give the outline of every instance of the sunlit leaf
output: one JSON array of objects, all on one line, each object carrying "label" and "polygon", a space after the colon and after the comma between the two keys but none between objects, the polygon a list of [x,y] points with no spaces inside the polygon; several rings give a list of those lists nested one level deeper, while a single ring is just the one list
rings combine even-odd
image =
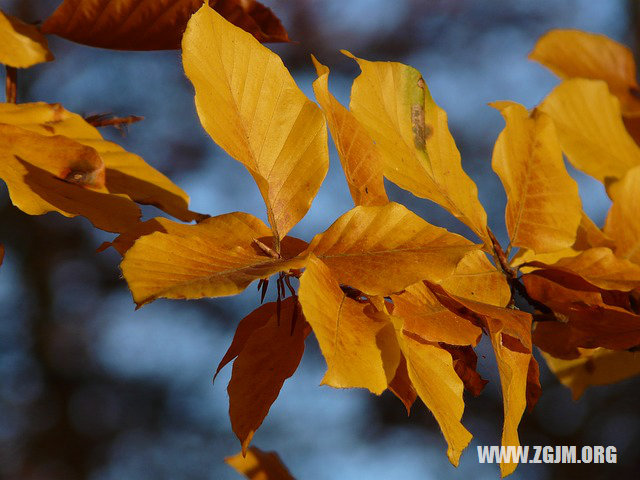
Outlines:
[{"label": "sunlit leaf", "polygon": [[550,369],[564,385],[571,389],[574,400],[578,399],[588,387],[598,385],[606,385],[618,382],[627,378],[640,374],[640,352],[614,351],[601,348],[594,349],[582,349],[578,358],[571,360],[558,359],[543,352],[544,357]]},{"label": "sunlit leaf", "polygon": [[331,270],[312,254],[309,259],[300,281],[299,296],[305,317],[313,329],[328,367],[322,383],[337,388],[365,388],[378,395],[384,391],[395,375],[400,359],[400,352],[392,325],[388,321],[372,319],[364,312],[366,305],[348,297],[331,274]]},{"label": "sunlit leaf", "polygon": [[199,214],[188,210],[189,197],[167,177],[147,164],[142,158],[125,150],[117,144],[104,140],[98,130],[78,115],[68,111],[58,104],[48,104],[40,102],[21,104],[0,104],[0,123],[15,125],[27,130],[46,136],[63,135],[92,148],[98,152],[105,165],[105,185],[109,193],[122,194],[141,204],[154,205],[181,220],[186,221],[202,218]]},{"label": "sunlit leaf", "polygon": [[407,369],[412,383],[420,398],[433,414],[439,425],[448,444],[447,454],[450,461],[454,466],[458,465],[460,456],[462,452],[470,442],[472,436],[461,423],[462,416],[464,409],[463,392],[464,386],[454,368],[451,354],[445,350],[433,344],[421,342],[410,336],[402,334],[398,338],[407,363]]},{"label": "sunlit leaf", "polygon": [[486,254],[481,251],[475,251],[463,256],[452,274],[439,283],[445,290],[454,295],[498,306],[506,306],[511,299],[511,291],[504,274],[495,267],[487,258]]},{"label": "sunlit leaf", "polygon": [[[484,327],[488,332],[496,357],[501,382],[504,410],[504,423],[502,437],[502,445],[509,446],[519,446],[519,440],[517,428],[527,404],[527,383],[530,362],[532,357],[531,328],[531,315],[522,311],[485,304],[460,297],[454,297],[448,294],[439,285],[429,284],[429,288],[434,292],[443,305],[455,313],[476,322]],[[510,475],[515,469],[518,463],[501,463],[501,470],[502,476]]]},{"label": "sunlit leaf", "polygon": [[261,45],[252,36],[229,23],[205,4],[190,20],[183,41],[183,60],[185,71],[195,88],[195,103],[203,127],[218,145],[247,168],[255,180],[266,203],[269,220],[275,236],[281,238],[305,215],[328,170],[328,154],[326,126],[322,111],[300,91],[279,57]]},{"label": "sunlit leaf", "polygon": [[[57,9],[42,25],[42,32],[49,34],[55,34],[72,41],[95,47],[123,50],[150,50],[179,49],[182,36],[191,15],[204,4],[202,0],[64,0]],[[289,41],[288,36],[277,17],[265,6],[254,0],[219,0],[214,2],[214,8],[226,19],[255,36],[259,41],[268,42]]]},{"label": "sunlit leaf", "polygon": [[274,452],[265,452],[255,447],[250,447],[247,451],[245,456],[242,452],[230,457],[225,458],[225,462],[232,467],[239,473],[251,480],[295,480],[284,465],[278,455]]},{"label": "sunlit leaf", "polygon": [[516,103],[503,103],[497,106],[505,120],[506,126],[497,139],[493,152],[492,165],[501,180],[507,194],[507,204],[505,214],[506,224],[512,245],[531,249],[538,253],[552,252],[570,246],[574,243],[581,216],[581,205],[577,184],[569,175],[565,167],[560,147],[552,120],[544,113],[534,111],[531,116],[523,106]]},{"label": "sunlit leaf", "polygon": [[341,161],[347,182],[355,205],[383,205],[388,203],[383,181],[383,161],[378,148],[366,131],[350,111],[341,105],[329,91],[328,83],[329,69],[312,57],[319,78],[314,82],[313,86],[316,98],[324,112]]},{"label": "sunlit leaf", "polygon": [[629,170],[623,179],[617,184],[613,204],[609,212],[605,225],[604,233],[615,241],[615,255],[640,265],[640,217],[638,205],[640,198],[640,165]]},{"label": "sunlit leaf", "polygon": [[97,227],[104,230],[115,232],[123,231],[136,223],[140,216],[140,210],[127,196],[111,195],[105,187],[105,166],[101,157],[94,149],[62,136],[44,136],[12,125],[0,124],[0,176],[7,185],[12,203],[27,214],[39,215],[52,211],[58,212],[68,217],[79,215],[86,217]]},{"label": "sunlit leaf", "polygon": [[640,266],[625,259],[616,257],[610,248],[603,247],[587,249],[575,256],[562,258],[556,262],[547,264],[537,261],[533,261],[526,264],[537,268],[543,268],[547,267],[572,272],[580,276],[590,283],[602,289],[628,291],[640,287]]},{"label": "sunlit leaf", "polygon": [[371,295],[385,295],[400,291],[409,285],[424,279],[439,281],[451,274],[462,257],[479,247],[462,237],[428,223],[398,203],[390,203],[384,206],[356,207],[340,217],[323,233],[315,236],[308,249],[330,267],[334,276],[342,283],[347,284]]},{"label": "sunlit leaf", "polygon": [[4,13],[0,9],[0,63],[4,64],[11,67],[22,68],[27,68],[39,63],[52,61],[54,58],[48,47],[47,41],[44,35],[42,35],[36,26],[27,24],[15,17]]},{"label": "sunlit leaf", "polygon": [[[139,307],[158,298],[196,298],[225,296],[239,293],[255,280],[267,277],[277,272],[302,267],[305,260],[296,257],[304,243],[293,239],[294,249],[282,247],[282,258],[274,258],[263,251],[255,240],[265,243],[272,243],[268,247],[274,248],[270,229],[260,220],[248,214],[233,213],[207,219],[198,224],[179,228],[173,233],[156,232],[139,238],[131,248],[126,251],[121,267],[135,301]],[[284,238],[283,245],[289,241]]]},{"label": "sunlit leaf", "polygon": [[362,72],[353,83],[351,96],[350,109],[376,143],[382,155],[384,163],[384,174],[389,180],[417,196],[429,199],[439,204],[468,226],[483,240],[487,242],[486,214],[477,197],[477,187],[462,169],[459,152],[449,131],[446,113],[434,102],[420,73],[411,67],[399,63],[387,62],[372,62],[354,57],[347,52],[342,52],[358,61]]},{"label": "sunlit leaf", "polygon": [[619,102],[608,90],[607,85],[601,81],[581,79],[572,79],[564,82],[553,90],[538,108],[552,117],[556,126],[561,146],[573,166],[606,184],[622,178],[629,169],[640,164],[640,148],[628,134],[622,121]]},{"label": "sunlit leaf", "polygon": [[406,288],[403,293],[391,296],[394,306],[393,315],[401,317],[403,321],[403,329],[427,341],[436,343],[441,342],[452,345],[477,345],[483,330],[466,319],[455,314],[441,304],[435,296],[423,283],[419,282]]},{"label": "sunlit leaf", "polygon": [[232,427],[242,445],[243,454],[246,454],[250,442],[255,432],[262,423],[273,403],[276,399],[285,380],[293,375],[297,368],[304,352],[304,340],[310,330],[299,311],[300,307],[294,297],[289,297],[282,303],[279,318],[277,312],[272,312],[266,324],[253,332],[249,337],[234,362],[228,389],[230,405],[229,412]]},{"label": "sunlit leaf", "polygon": [[621,103],[624,113],[631,114],[640,113],[640,91],[636,78],[636,67],[632,52],[629,48],[603,35],[574,30],[552,30],[539,39],[529,58],[539,62],[547,67],[563,79],[567,79],[575,77],[605,81],[613,94],[617,96]]}]

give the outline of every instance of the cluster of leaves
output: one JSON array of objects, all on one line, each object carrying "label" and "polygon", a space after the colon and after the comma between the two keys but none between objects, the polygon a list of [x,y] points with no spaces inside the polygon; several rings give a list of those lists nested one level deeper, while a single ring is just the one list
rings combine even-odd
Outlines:
[{"label": "cluster of leaves", "polygon": [[[103,139],[91,123],[57,105],[0,103],[0,175],[7,184],[13,204],[30,215],[56,211],[67,216],[84,215],[99,229],[120,234],[110,245],[123,255],[121,268],[138,307],[159,298],[203,298],[237,294],[256,281],[263,298],[274,275],[278,300],[263,304],[240,321],[234,337],[216,372],[233,361],[229,391],[231,424],[242,445],[242,455],[227,460],[241,472],[283,470],[272,478],[289,478],[275,457],[248,446],[285,382],[297,370],[308,335],[314,333],[328,367],[322,383],[337,388],[364,388],[377,395],[389,389],[410,409],[418,396],[434,415],[448,444],[447,455],[454,466],[473,435],[461,424],[464,408],[463,391],[479,396],[486,383],[477,372],[476,345],[486,334],[495,352],[504,400],[503,445],[519,445],[517,428],[526,407],[533,408],[541,392],[532,346],[539,346],[551,370],[578,396],[589,386],[614,382],[640,372],[640,229],[636,198],[640,193],[640,92],[630,51],[605,37],[575,31],[554,31],[541,38],[531,55],[564,79],[533,111],[508,100],[493,103],[506,122],[493,151],[492,166],[508,193],[505,216],[510,242],[504,250],[491,232],[474,183],[462,169],[460,155],[448,128],[446,113],[434,102],[420,73],[407,65],[354,58],[361,70],[352,87],[349,110],[337,102],[328,89],[329,69],[313,58],[318,77],[312,85],[319,107],[300,91],[279,57],[258,42],[288,38],[272,12],[254,1],[219,1],[212,8],[202,2],[67,1],[38,29],[0,13],[0,61],[13,68],[53,59],[41,32],[54,33],[88,45],[126,49],[176,48],[186,24],[182,44],[184,68],[195,89],[195,105],[205,131],[232,157],[243,164],[256,181],[266,206],[268,224],[242,211],[213,217],[190,212],[185,193],[138,157]],[[328,170],[327,123],[334,140],[355,206],[309,242],[287,235],[308,210]],[[446,209],[477,236],[477,243],[429,223],[386,196],[383,178]],[[603,230],[584,214],[577,185],[565,168],[563,152],[574,166],[604,183],[613,202]],[[154,205],[182,222],[159,217],[141,223],[137,203]],[[515,471],[516,463],[501,464],[503,476]],[[517,296],[530,306],[524,311],[515,306]],[[8,101],[15,85],[8,69]]]}]

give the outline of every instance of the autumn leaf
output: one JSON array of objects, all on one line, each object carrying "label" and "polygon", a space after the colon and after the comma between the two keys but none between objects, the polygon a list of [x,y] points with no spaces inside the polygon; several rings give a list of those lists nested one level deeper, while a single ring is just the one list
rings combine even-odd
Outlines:
[{"label": "autumn leaf", "polygon": [[406,359],[402,353],[395,375],[390,383],[389,382],[388,388],[396,397],[402,401],[407,411],[407,415],[410,415],[411,408],[417,398],[417,393],[409,376],[407,368]]},{"label": "autumn leaf", "polygon": [[637,96],[640,92],[636,78],[636,67],[632,52],[629,48],[603,35],[574,30],[558,30],[550,31],[539,39],[528,58],[540,62],[561,78],[568,79],[577,77],[586,79],[601,80],[606,82],[612,94],[620,100],[624,114],[640,114],[640,100]]},{"label": "autumn leaf", "polygon": [[544,357],[550,369],[564,385],[571,389],[574,401],[578,399],[588,387],[598,385],[606,385],[618,382],[627,378],[640,374],[640,352],[614,351],[601,348],[594,349],[580,349],[580,355],[577,359],[568,360],[558,359],[543,352]]},{"label": "autumn leaf", "polygon": [[556,126],[562,149],[574,167],[592,176],[607,185],[622,178],[630,168],[640,164],[640,148],[628,134],[622,121],[619,102],[608,90],[607,85],[602,81],[579,79],[571,79],[562,83],[551,92],[538,108],[552,118]]},{"label": "autumn leaf", "polygon": [[63,136],[43,136],[15,126],[0,123],[0,176],[7,185],[12,203],[18,208],[30,215],[39,215],[52,211],[58,212],[68,217],[81,215],[87,218],[98,228],[109,231],[116,232],[125,230],[138,221],[140,210],[128,197],[110,194],[105,187],[105,165],[100,155],[92,148],[81,144]]},{"label": "autumn leaf", "polygon": [[21,68],[27,68],[42,62],[52,61],[54,58],[48,47],[46,37],[40,32],[36,26],[27,24],[15,17],[4,13],[0,9],[0,63],[4,64],[10,67]]},{"label": "autumn leaf", "polygon": [[3,244],[0,244],[0,265],[2,265],[4,258],[5,253],[5,249]]},{"label": "autumn leaf", "polygon": [[109,193],[126,195],[137,203],[156,206],[180,220],[187,221],[205,218],[201,215],[188,210],[189,196],[164,175],[147,164],[142,158],[125,150],[117,144],[104,140],[96,128],[89,124],[80,116],[66,110],[58,104],[48,104],[39,102],[22,104],[0,104],[0,124],[4,123],[17,126],[44,136],[63,135],[95,150],[105,164],[105,185]]},{"label": "autumn leaf", "polygon": [[467,254],[459,261],[453,273],[442,280],[440,284],[446,291],[454,295],[498,306],[506,306],[511,299],[511,291],[504,274],[491,263],[484,252],[478,250]]},{"label": "autumn leaf", "polygon": [[484,388],[488,381],[482,378],[477,371],[477,356],[471,345],[451,345],[441,344],[441,347],[450,353],[453,359],[454,370],[463,382],[465,388],[475,396],[479,396]]},{"label": "autumn leaf", "polygon": [[450,461],[454,466],[458,466],[460,455],[473,437],[460,422],[464,409],[463,392],[464,386],[462,381],[454,369],[452,357],[450,353],[436,345],[422,342],[410,335],[400,334],[398,339],[407,364],[407,368],[412,384],[420,398],[435,417],[448,443],[447,455]]},{"label": "autumn leaf", "polygon": [[313,253],[332,269],[332,274],[341,282],[371,295],[385,295],[400,291],[409,285],[424,279],[439,281],[450,275],[463,256],[479,247],[459,235],[453,234],[442,228],[431,225],[401,205],[393,202],[384,206],[356,207],[340,217],[323,233],[316,236],[309,245],[308,251]]},{"label": "autumn leaf", "polygon": [[[438,298],[441,303],[455,313],[477,323],[487,330],[495,353],[501,382],[504,410],[504,423],[502,437],[502,446],[520,446],[517,428],[527,404],[527,388],[529,373],[529,368],[532,356],[531,331],[531,315],[522,311],[490,305],[459,297],[452,297],[439,286],[429,282],[428,286]],[[517,463],[501,463],[500,469],[503,477],[510,474],[517,468]]]},{"label": "autumn leaf", "polygon": [[341,161],[350,192],[355,205],[385,205],[389,201],[386,194],[383,181],[383,161],[378,148],[366,131],[350,111],[342,106],[329,91],[328,83],[329,69],[320,63],[312,56],[313,61],[319,78],[313,82],[313,86],[316,98],[324,112]]},{"label": "autumn leaf", "polygon": [[[255,331],[267,324],[267,323],[273,315],[277,315],[277,302],[269,302],[259,307],[241,320],[238,325],[231,344],[219,363],[213,378],[214,380],[222,369],[239,355],[242,350]],[[288,298],[285,302],[291,302]]]},{"label": "autumn leaf", "polygon": [[423,283],[419,282],[406,288],[404,292],[391,296],[394,306],[393,315],[401,317],[403,321],[403,329],[427,341],[436,343],[441,342],[451,345],[477,345],[483,331],[477,326],[452,312],[441,304],[433,293]]},{"label": "autumn leaf", "polygon": [[125,253],[121,268],[138,307],[159,298],[196,298],[225,296],[239,293],[255,280],[268,277],[275,273],[293,268],[302,268],[305,259],[297,256],[307,244],[296,239],[285,238],[282,242],[282,258],[268,256],[256,241],[270,243],[274,247],[270,229],[260,220],[248,214],[236,212],[207,219],[195,225],[174,226],[166,233],[159,231],[140,237]]},{"label": "autumn leaf", "polygon": [[563,258],[553,263],[545,264],[539,261],[534,261],[523,264],[525,266],[531,266],[537,268],[551,268],[571,272],[580,276],[591,284],[606,290],[612,290],[629,291],[640,287],[640,266],[625,259],[616,257],[610,248],[603,247],[587,249],[575,256]]},{"label": "autumn leaf", "polygon": [[[89,46],[122,50],[150,50],[179,49],[183,33],[190,17],[203,4],[201,0],[64,0],[57,9],[42,25],[42,31],[47,34],[55,34],[69,40]],[[289,42],[287,34],[277,17],[265,6],[254,0],[219,0],[214,2],[214,8],[226,19],[255,36],[260,42]]]},{"label": "autumn leaf", "polygon": [[261,45],[251,35],[232,25],[204,4],[189,22],[183,41],[183,60],[185,71],[194,86],[196,107],[203,127],[216,143],[247,168],[255,180],[266,203],[269,220],[276,238],[281,239],[306,213],[328,170],[328,152],[325,122],[321,110],[301,92],[279,57]]},{"label": "autumn leaf", "polygon": [[605,234],[615,241],[615,255],[640,265],[640,215],[638,215],[638,200],[640,196],[640,165],[629,170],[623,179],[617,184],[612,206],[607,217],[604,229]]},{"label": "autumn leaf", "polygon": [[570,177],[565,167],[560,147],[552,120],[544,113],[535,111],[530,115],[522,105],[510,102],[501,102],[493,105],[502,113],[506,123],[505,129],[500,133],[494,148],[492,163],[493,168],[500,178],[507,194],[507,204],[505,214],[507,229],[513,246],[525,247],[539,253],[553,252],[570,246],[574,243],[582,212],[577,183]]},{"label": "autumn leaf", "polygon": [[535,344],[545,351],[556,357],[568,359],[577,358],[580,354],[578,348],[589,348],[602,347],[614,350],[625,350],[640,345],[640,316],[614,305],[605,304],[602,292],[590,286],[574,282],[561,284],[555,281],[557,277],[544,275],[544,270],[541,275],[537,272],[523,276],[523,282],[529,296],[550,308],[561,321],[545,321],[537,322],[533,338]]},{"label": "autumn leaf", "polygon": [[400,360],[400,352],[392,325],[388,321],[374,319],[365,313],[366,305],[348,297],[333,277],[329,268],[313,255],[310,255],[304,272],[300,280],[299,297],[305,317],[313,329],[328,368],[321,383],[337,388],[365,388],[377,395],[381,394],[394,377]]},{"label": "autumn leaf", "polygon": [[241,452],[231,457],[225,458],[225,462],[232,467],[239,473],[244,475],[251,480],[295,480],[284,465],[278,455],[274,452],[265,452],[255,447],[251,447],[247,450],[246,455]]},{"label": "autumn leaf", "polygon": [[460,155],[449,131],[446,113],[434,102],[420,73],[411,67],[395,62],[372,62],[355,57],[344,50],[344,54],[357,60],[362,72],[353,83],[350,106],[351,112],[365,128],[382,153],[384,175],[392,182],[418,196],[436,202],[472,229],[483,241],[488,242],[486,227],[486,214],[477,197],[477,187],[462,169]]},{"label": "autumn leaf", "polygon": [[289,297],[282,303],[279,317],[277,311],[263,309],[262,312],[269,315],[267,322],[261,327],[256,329],[247,339],[234,362],[228,389],[230,406],[229,411],[232,428],[242,444],[242,453],[246,454],[250,442],[255,432],[262,423],[275,399],[276,399],[285,380],[293,375],[297,368],[304,352],[304,342],[309,330],[299,310],[299,305],[294,297]]}]

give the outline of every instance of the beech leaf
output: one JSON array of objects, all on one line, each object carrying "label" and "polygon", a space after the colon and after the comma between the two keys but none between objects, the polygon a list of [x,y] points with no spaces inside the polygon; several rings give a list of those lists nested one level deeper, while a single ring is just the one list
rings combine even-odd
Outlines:
[{"label": "beech leaf", "polygon": [[244,475],[250,480],[295,480],[283,464],[279,456],[274,452],[265,452],[255,447],[250,447],[245,454],[241,452],[231,457],[225,458],[225,462],[232,467],[239,473]]},{"label": "beech leaf", "polygon": [[104,163],[105,171],[105,185],[108,192],[114,194],[124,194],[137,203],[156,206],[182,221],[201,220],[204,216],[188,210],[189,196],[164,175],[146,163],[142,158],[125,150],[117,144],[104,140],[98,130],[78,115],[64,109],[61,105],[38,102],[22,104],[0,104],[0,122],[17,126],[44,136],[63,135],[97,151]]},{"label": "beech leaf", "polygon": [[623,177],[630,168],[640,164],[640,149],[628,133],[622,121],[619,102],[608,90],[607,85],[602,81],[582,79],[578,78],[565,81],[553,90],[538,108],[552,118],[555,124],[562,149],[574,167],[592,176],[607,185]]},{"label": "beech leaf", "polygon": [[543,351],[543,355],[551,371],[557,376],[561,383],[570,388],[572,392],[573,399],[577,400],[584,393],[585,389],[591,386],[612,384],[633,376],[640,374],[640,352],[614,351],[601,348],[594,349],[580,349],[580,357],[570,360],[557,359]]},{"label": "beech leaf", "polygon": [[328,170],[328,151],[325,121],[319,108],[301,92],[279,57],[263,46],[249,34],[229,23],[210,7],[204,5],[190,19],[183,41],[183,60],[185,71],[195,88],[195,103],[203,127],[215,142],[247,168],[255,180],[265,201],[270,224],[276,238],[281,239],[306,213]]},{"label": "beech leaf", "polygon": [[266,278],[275,273],[304,266],[304,259],[296,256],[300,251],[298,247],[305,243],[293,239],[294,249],[284,248],[282,258],[269,257],[254,240],[273,244],[269,228],[260,220],[248,214],[236,212],[207,219],[198,224],[178,227],[175,232],[164,233],[159,231],[141,237],[125,253],[121,268],[138,307],[159,298],[197,298],[233,295],[242,291],[254,280]]},{"label": "beech leaf", "polygon": [[48,48],[48,44],[46,38],[38,29],[35,25],[30,25],[13,16],[6,14],[0,10],[0,63],[17,68],[27,68],[42,62],[52,61],[54,57]]},{"label": "beech leaf", "polygon": [[[203,0],[64,0],[57,9],[42,25],[42,31],[47,34],[55,34],[74,42],[95,47],[123,50],[150,50],[179,49],[182,36],[190,16],[203,4]],[[289,41],[287,34],[277,17],[265,6],[254,0],[218,0],[213,3],[216,10],[229,21],[252,34],[261,42],[284,42]]]},{"label": "beech leaf", "polygon": [[534,111],[530,116],[524,106],[511,102],[503,102],[495,105],[504,117],[506,125],[497,140],[493,151],[492,166],[500,178],[507,194],[507,204],[505,213],[506,223],[512,245],[531,249],[538,253],[553,252],[570,246],[574,243],[582,212],[577,183],[570,177],[565,167],[560,147],[552,120],[545,113]]},{"label": "beech leaf", "polygon": [[633,54],[629,48],[603,35],[574,30],[557,30],[550,31],[539,39],[528,58],[540,62],[561,78],[566,79],[577,77],[605,81],[611,92],[620,100],[624,114],[633,114],[640,113],[640,102],[637,96],[640,92],[636,78],[636,67]]},{"label": "beech leaf", "polygon": [[386,194],[383,181],[383,161],[379,150],[366,131],[350,111],[341,105],[329,91],[328,83],[329,69],[312,57],[318,76],[313,85],[316,98],[324,112],[341,161],[350,192],[355,205],[385,205],[389,201]]},{"label": "beech leaf", "polygon": [[7,185],[12,203],[21,210],[30,215],[39,215],[52,211],[56,211],[67,217],[81,215],[87,218],[98,228],[109,231],[116,232],[125,230],[137,222],[140,216],[140,210],[128,197],[110,194],[105,187],[105,167],[102,157],[92,148],[60,135],[44,136],[15,126],[0,123],[0,176]]},{"label": "beech leaf", "polygon": [[612,206],[607,217],[604,230],[605,234],[615,241],[615,255],[640,265],[640,216],[638,212],[638,199],[640,199],[640,165],[629,170],[623,179],[617,184]]},{"label": "beech leaf", "polygon": [[483,241],[488,242],[486,213],[478,199],[476,185],[462,169],[460,155],[448,128],[447,115],[433,100],[420,73],[412,67],[392,62],[373,62],[357,58],[344,50],[343,53],[357,61],[362,72],[354,81],[351,94],[350,108],[356,118],[365,128],[382,153],[384,175],[395,184],[419,197],[434,201],[471,228]]},{"label": "beech leaf", "polygon": [[450,276],[463,255],[480,248],[464,238],[428,223],[401,205],[393,202],[384,206],[356,207],[340,217],[323,233],[316,236],[309,245],[308,251],[313,253],[331,268],[333,274],[340,282],[356,288],[371,295],[385,295],[400,291],[409,285],[425,279],[436,282]]},{"label": "beech leaf", "polygon": [[337,281],[332,277],[330,269],[312,254],[308,260],[305,271],[300,279],[299,297],[305,317],[313,329],[328,367],[321,383],[337,388],[365,388],[377,395],[381,394],[394,377],[400,360],[400,352],[392,325],[388,321],[374,319],[365,313],[366,304],[360,303],[348,297],[341,289]]},{"label": "beech leaf", "polygon": [[259,428],[280,391],[285,380],[293,375],[297,369],[304,351],[304,342],[309,330],[301,314],[293,312],[299,307],[295,297],[289,297],[282,303],[279,318],[277,312],[271,312],[268,321],[250,335],[234,362],[228,389],[230,406],[229,411],[232,428],[241,442],[243,455],[247,453],[247,449],[255,431]]}]

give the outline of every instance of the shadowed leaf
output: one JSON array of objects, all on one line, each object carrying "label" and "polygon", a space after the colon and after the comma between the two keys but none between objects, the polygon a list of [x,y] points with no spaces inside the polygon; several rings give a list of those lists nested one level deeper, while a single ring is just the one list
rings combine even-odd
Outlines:
[{"label": "shadowed leaf", "polygon": [[295,480],[284,465],[278,455],[274,452],[265,452],[255,447],[250,447],[247,451],[245,455],[241,452],[231,457],[225,458],[225,462],[232,467],[239,473],[244,475],[250,480]]}]

